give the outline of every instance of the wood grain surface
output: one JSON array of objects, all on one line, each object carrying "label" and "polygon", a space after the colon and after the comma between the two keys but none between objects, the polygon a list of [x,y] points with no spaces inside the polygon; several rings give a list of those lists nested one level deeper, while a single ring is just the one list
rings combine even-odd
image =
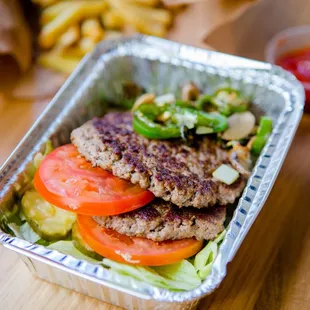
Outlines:
[{"label": "wood grain surface", "polygon": [[[229,264],[227,277],[217,291],[203,300],[200,306],[201,309],[284,309],[310,309],[310,192],[309,188],[310,180],[310,115],[305,115],[299,128],[290,151],[269,198],[233,261]],[[0,309],[106,309],[118,309],[118,308],[60,287],[33,278],[16,254],[0,246]],[[8,98],[2,97],[2,112],[0,109],[0,135],[1,139],[0,158],[0,164],[4,161],[45,106],[48,101],[32,102],[18,102]]]}]

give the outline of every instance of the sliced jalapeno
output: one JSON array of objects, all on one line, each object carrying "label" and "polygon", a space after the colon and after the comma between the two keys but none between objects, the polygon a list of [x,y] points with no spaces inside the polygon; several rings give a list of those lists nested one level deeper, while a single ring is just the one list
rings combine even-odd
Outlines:
[{"label": "sliced jalapeno", "polygon": [[256,155],[259,155],[262,150],[267,142],[268,138],[272,131],[272,119],[268,117],[264,116],[265,117],[261,117],[258,130],[257,129],[257,134],[254,140],[251,148],[251,152]]},{"label": "sliced jalapeno", "polygon": [[220,88],[222,89],[218,89],[210,99],[211,104],[215,106],[221,114],[228,116],[234,113],[245,112],[248,108],[248,106],[249,102],[241,95],[240,91],[236,90],[232,88]]},{"label": "sliced jalapeno", "polygon": [[[161,139],[178,138],[182,136],[182,128],[187,126],[188,130],[198,126],[203,126],[212,128],[214,132],[221,132],[227,128],[227,121],[225,116],[215,113],[207,113],[203,111],[197,110],[188,103],[184,102],[179,102],[176,104],[168,104],[161,106],[154,104],[141,104],[133,114],[133,127],[136,132],[148,138],[155,139]],[[171,115],[169,122],[159,123],[156,121],[160,115],[168,111]]]},{"label": "sliced jalapeno", "polygon": [[181,136],[179,127],[175,124],[171,123],[162,124],[155,121],[160,115],[164,113],[166,109],[165,110],[166,105],[160,107],[155,104],[141,104],[133,114],[133,127],[136,132],[150,139],[162,139],[177,138]]}]

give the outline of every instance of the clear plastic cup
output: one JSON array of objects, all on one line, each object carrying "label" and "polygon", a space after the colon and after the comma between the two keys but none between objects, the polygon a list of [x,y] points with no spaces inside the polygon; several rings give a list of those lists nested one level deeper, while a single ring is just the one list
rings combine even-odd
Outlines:
[{"label": "clear plastic cup", "polygon": [[[280,57],[295,51],[306,49],[310,50],[310,25],[304,25],[306,26],[301,26],[290,28],[280,32],[273,37],[268,43],[265,50],[265,60],[275,65]],[[310,94],[309,83],[301,81],[305,88],[306,94],[306,98],[305,111],[310,113]]]}]

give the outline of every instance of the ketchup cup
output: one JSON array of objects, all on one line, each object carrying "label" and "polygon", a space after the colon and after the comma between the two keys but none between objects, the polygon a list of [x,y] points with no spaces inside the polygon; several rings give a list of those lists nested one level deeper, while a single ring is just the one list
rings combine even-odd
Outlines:
[{"label": "ketchup cup", "polygon": [[305,112],[310,113],[310,25],[308,26],[300,26],[287,29],[275,35],[268,43],[265,50],[265,57],[266,61],[280,66],[294,74],[303,85],[305,89],[306,98],[305,107]]}]

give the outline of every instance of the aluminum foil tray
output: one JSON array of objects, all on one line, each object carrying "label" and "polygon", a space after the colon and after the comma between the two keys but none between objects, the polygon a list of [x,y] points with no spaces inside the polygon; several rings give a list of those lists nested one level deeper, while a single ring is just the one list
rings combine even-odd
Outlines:
[{"label": "aluminum foil tray", "polygon": [[130,80],[142,86],[146,91],[161,94],[169,92],[179,93],[181,85],[190,80],[209,93],[217,87],[227,85],[240,89],[253,100],[253,113],[263,113],[273,118],[275,127],[267,145],[260,156],[236,209],[210,275],[197,289],[184,292],[175,292],[157,288],[117,274],[107,269],[11,236],[0,230],[0,241],[6,247],[19,253],[31,271],[37,276],[46,280],[128,309],[187,309],[194,308],[202,297],[214,291],[225,277],[227,265],[233,258],[262,207],[272,187],[289,148],[303,111],[304,93],[302,86],[292,75],[278,67],[268,64],[192,47],[152,37],[140,36],[135,38],[103,42],[83,60],[42,114],[0,170],[0,211],[12,202],[13,186],[34,156],[44,145],[47,139],[52,139],[55,146],[67,143],[72,130],[94,116],[103,115],[109,106],[121,101],[123,96],[122,82]]}]

